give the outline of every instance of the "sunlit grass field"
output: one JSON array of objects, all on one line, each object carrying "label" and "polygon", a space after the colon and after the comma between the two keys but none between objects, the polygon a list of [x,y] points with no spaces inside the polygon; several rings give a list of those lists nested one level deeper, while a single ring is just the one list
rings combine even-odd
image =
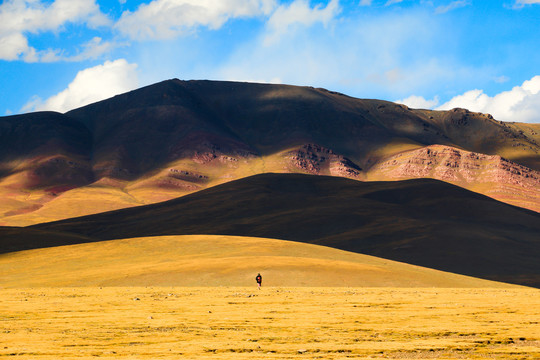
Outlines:
[{"label": "sunlit grass field", "polygon": [[0,357],[23,359],[119,359],[339,359],[358,358],[415,359],[540,359],[540,294],[538,290],[517,287],[512,289],[397,288],[265,287],[261,290],[254,287],[108,287],[4,289],[0,291]]},{"label": "sunlit grass field", "polygon": [[[0,255],[0,357],[23,359],[180,359],[346,359],[350,358],[525,359],[540,359],[540,290],[473,278],[319,246],[279,240],[243,237],[198,235],[137,238],[23,251]],[[263,290],[256,289],[254,278],[259,270],[263,276]]]}]

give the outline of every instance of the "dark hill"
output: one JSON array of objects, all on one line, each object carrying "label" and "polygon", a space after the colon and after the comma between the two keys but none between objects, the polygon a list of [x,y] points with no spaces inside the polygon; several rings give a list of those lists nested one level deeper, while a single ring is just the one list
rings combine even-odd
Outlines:
[{"label": "dark hill", "polygon": [[212,81],[181,81],[174,78],[68,112],[66,115],[85,124],[94,133],[94,168],[98,176],[110,176],[132,179],[180,158],[192,157],[197,152],[221,153],[239,157],[267,155],[305,144],[317,144],[349,158],[363,168],[367,166],[372,151],[396,139],[405,139],[423,145],[444,144],[482,153],[495,154],[516,143],[508,144],[511,140],[528,147],[518,159],[528,159],[526,165],[540,169],[537,157],[540,146],[517,130],[509,128],[490,117],[460,109],[449,112],[413,110],[401,105],[385,101],[358,99],[322,89],[284,85]]},{"label": "dark hill", "polygon": [[27,173],[26,180],[19,186],[28,188],[50,186],[63,186],[68,185],[75,186],[86,185],[94,179],[89,165],[92,149],[92,134],[83,124],[62,114],[51,112],[37,112],[30,114],[0,117],[0,178],[16,173]]},{"label": "dark hill", "polygon": [[511,206],[443,182],[427,179],[392,182],[360,182],[342,178],[293,174],[263,174],[235,181],[162,203],[33,226],[27,229],[72,234],[102,240],[157,235],[208,234],[239,235],[284,239],[318,244],[466,275],[540,287],[540,214]]}]

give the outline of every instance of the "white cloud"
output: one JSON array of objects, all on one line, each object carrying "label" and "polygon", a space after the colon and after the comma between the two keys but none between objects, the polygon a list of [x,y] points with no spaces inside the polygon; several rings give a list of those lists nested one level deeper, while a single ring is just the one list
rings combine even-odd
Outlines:
[{"label": "white cloud", "polygon": [[425,98],[421,96],[417,96],[413,95],[401,100],[397,100],[394,102],[406,105],[411,108],[418,109],[431,109],[438,105],[439,104],[439,100],[438,96],[436,96],[432,99],[430,100]]},{"label": "white cloud", "polygon": [[529,4],[540,4],[540,0],[516,0],[516,5],[521,6]]},{"label": "white cloud", "polygon": [[458,1],[453,1],[447,5],[443,6],[443,5],[439,6],[435,9],[435,13],[438,14],[442,14],[460,8],[471,5],[471,4],[470,0],[456,0]]},{"label": "white cloud", "polygon": [[30,52],[30,48],[28,44],[27,38],[20,33],[10,33],[0,37],[0,59],[5,60],[14,60],[18,59],[21,54]]},{"label": "white cloud", "polygon": [[361,6],[371,6],[372,4],[372,0],[361,0],[359,4]]},{"label": "white cloud", "polygon": [[77,23],[85,23],[91,27],[96,27],[109,24],[110,20],[102,13],[94,0],[57,0],[51,3],[34,0],[7,0],[0,5],[0,60],[16,60],[21,58],[28,62],[39,61],[43,55],[51,54],[51,49],[44,52],[37,51],[28,44],[27,34],[48,31],[57,31],[68,22]]},{"label": "white cloud", "polygon": [[395,4],[400,3],[404,0],[388,0],[385,5],[386,6],[394,5]]},{"label": "white cloud", "polygon": [[138,87],[138,82],[136,70],[137,65],[128,63],[125,59],[120,59],[113,61],[107,61],[103,64],[80,71],[66,89],[44,101],[36,97],[32,98],[21,110],[23,112],[49,110],[63,112],[114,96],[134,89]]},{"label": "white cloud", "polygon": [[339,14],[341,10],[339,6],[339,0],[331,0],[324,9],[320,4],[312,8],[307,0],[296,0],[288,5],[282,5],[277,8],[268,21],[267,25],[269,33],[264,41],[267,45],[275,41],[284,34],[290,31],[291,27],[298,25],[308,27],[319,22],[325,26]]},{"label": "white cloud", "polygon": [[116,44],[106,41],[99,37],[95,37],[83,45],[82,46],[82,51],[78,54],[74,56],[65,58],[64,60],[71,61],[80,61],[88,59],[95,59],[114,48]]},{"label": "white cloud", "polygon": [[147,4],[142,4],[135,12],[125,11],[115,26],[119,31],[130,38],[139,40],[156,39],[169,39],[192,31],[198,27],[203,26],[213,30],[219,29],[226,21],[232,18],[250,17],[268,15],[275,7],[275,0],[155,0]]},{"label": "white cloud", "polygon": [[490,113],[498,120],[522,122],[533,122],[540,123],[540,76],[536,76],[531,79],[524,82],[521,86],[517,86],[508,91],[502,92],[492,97],[489,96],[479,89],[472,90],[453,98],[445,104],[441,105],[438,109],[443,110],[448,110],[457,107],[465,108],[477,112]]}]

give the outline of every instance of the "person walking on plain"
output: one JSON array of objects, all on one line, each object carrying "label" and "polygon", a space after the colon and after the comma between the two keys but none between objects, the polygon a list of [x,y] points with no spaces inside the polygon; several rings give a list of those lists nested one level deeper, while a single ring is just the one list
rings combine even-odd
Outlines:
[{"label": "person walking on plain", "polygon": [[259,272],[255,279],[257,283],[259,291],[261,289],[262,281],[262,276],[260,274]]}]

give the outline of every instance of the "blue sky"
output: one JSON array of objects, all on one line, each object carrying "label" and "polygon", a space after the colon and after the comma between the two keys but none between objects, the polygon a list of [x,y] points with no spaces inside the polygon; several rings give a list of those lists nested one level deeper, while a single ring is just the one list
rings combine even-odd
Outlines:
[{"label": "blue sky", "polygon": [[46,0],[4,0],[0,6],[0,116],[42,110],[65,111],[146,85],[170,78],[232,80],[281,83],[322,87],[362,98],[374,98],[400,102],[413,107],[439,109],[462,107],[493,114],[498,120],[540,123],[540,0],[310,0]]}]

